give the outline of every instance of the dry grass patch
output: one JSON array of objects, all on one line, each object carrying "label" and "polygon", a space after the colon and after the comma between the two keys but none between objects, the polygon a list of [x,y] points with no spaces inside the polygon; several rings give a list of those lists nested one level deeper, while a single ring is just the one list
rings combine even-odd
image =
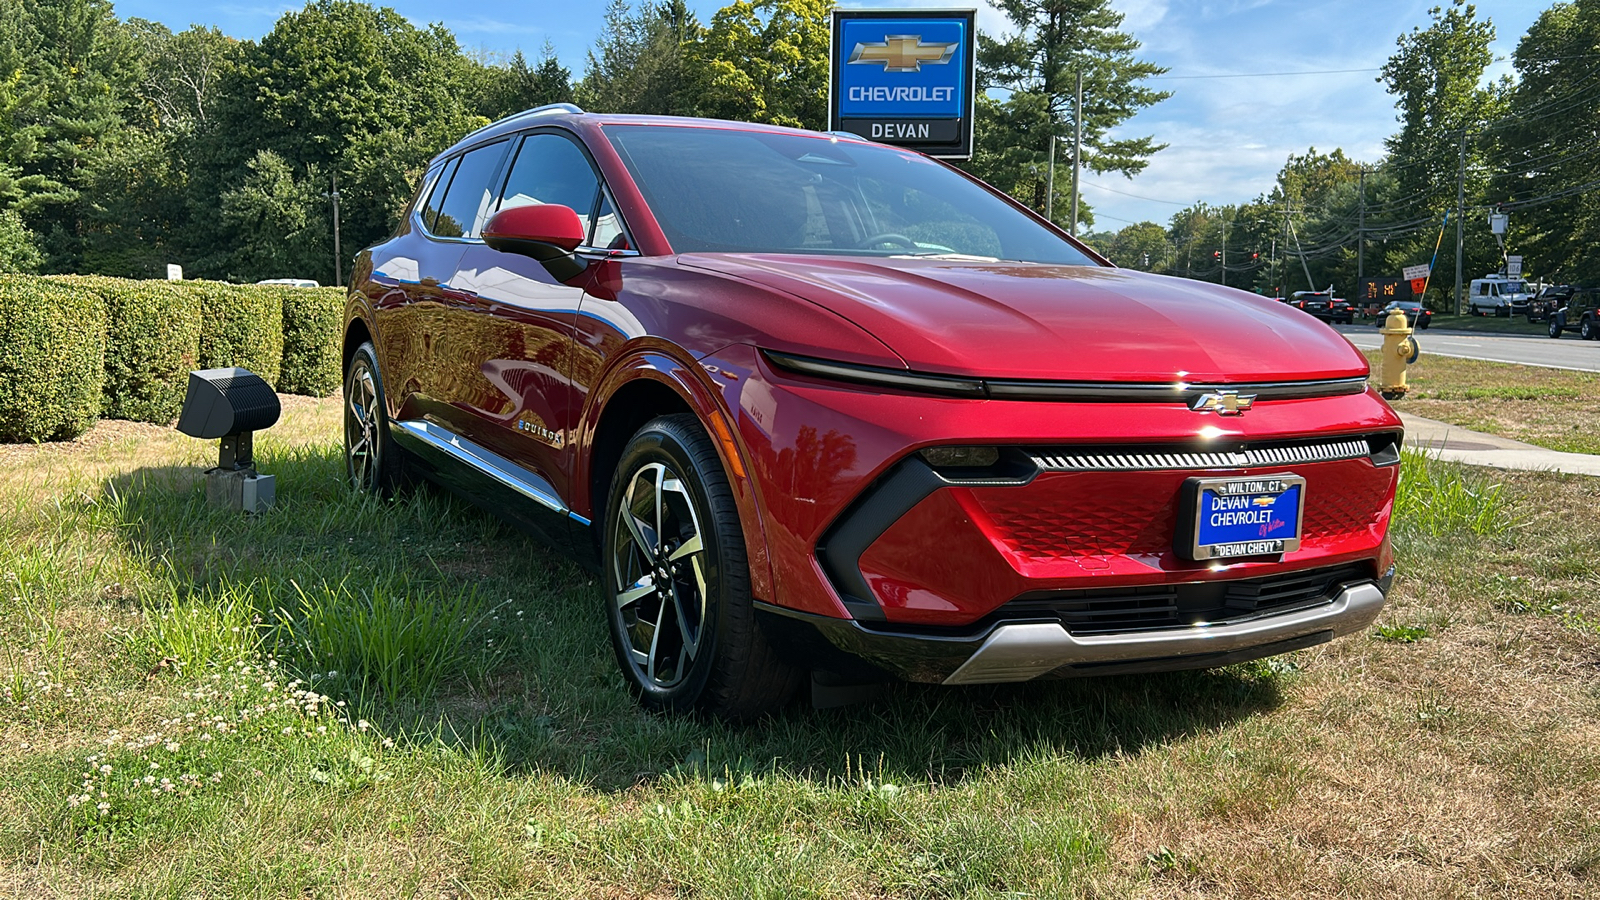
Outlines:
[{"label": "dry grass patch", "polygon": [[[1401,411],[1565,452],[1600,453],[1600,373],[1551,369],[1423,354],[1407,375],[1413,391],[1393,405]],[[1377,372],[1378,356],[1374,350],[1366,353]]]},{"label": "dry grass patch", "polygon": [[[1412,458],[1395,538],[1401,575],[1377,630],[1297,653],[1217,671],[961,689],[896,684],[875,704],[819,712],[800,707],[745,729],[641,714],[616,676],[590,577],[475,511],[429,490],[389,504],[354,496],[342,487],[338,400],[295,402],[257,444],[262,470],[279,475],[279,507],[248,519],[208,509],[195,478],[214,448],[161,430],[0,453],[0,588],[0,617],[0,684],[15,675],[53,687],[0,705],[0,896],[845,897],[1600,897],[1600,680],[1599,479],[1477,472]],[[483,603],[435,678],[383,678],[393,649],[432,631],[389,643],[338,630],[342,622],[457,600],[466,590]],[[320,598],[323,630],[276,615],[301,589]],[[335,638],[347,639],[337,673],[326,660]],[[249,607],[243,618],[211,614],[231,602]]]}]

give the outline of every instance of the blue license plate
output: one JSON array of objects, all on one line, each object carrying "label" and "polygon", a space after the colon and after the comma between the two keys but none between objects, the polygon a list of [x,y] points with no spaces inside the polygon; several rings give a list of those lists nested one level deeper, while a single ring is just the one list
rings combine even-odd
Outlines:
[{"label": "blue license plate", "polygon": [[1196,560],[1277,555],[1297,550],[1300,544],[1306,485],[1303,477],[1286,474],[1242,478],[1189,479],[1192,486],[1192,529],[1185,529],[1192,537],[1189,558]]}]

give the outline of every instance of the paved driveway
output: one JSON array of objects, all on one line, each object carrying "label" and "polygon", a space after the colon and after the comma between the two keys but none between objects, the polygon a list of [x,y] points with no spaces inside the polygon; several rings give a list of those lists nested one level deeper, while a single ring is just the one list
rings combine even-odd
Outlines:
[{"label": "paved driveway", "polygon": [[[1498,335],[1442,329],[1426,329],[1417,334],[1423,355],[1439,355],[1556,368],[1600,372],[1600,341],[1581,341],[1574,332],[1555,340],[1543,335]],[[1334,326],[1358,348],[1365,350],[1376,349],[1381,346],[1382,336],[1372,324]]]}]

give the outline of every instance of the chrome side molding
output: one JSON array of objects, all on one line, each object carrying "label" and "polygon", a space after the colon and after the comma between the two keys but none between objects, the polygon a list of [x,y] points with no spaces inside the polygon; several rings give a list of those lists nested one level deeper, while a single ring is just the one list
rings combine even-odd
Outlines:
[{"label": "chrome side molding", "polygon": [[1338,637],[1366,628],[1375,619],[1385,600],[1384,592],[1371,581],[1345,585],[1331,602],[1310,608],[1233,623],[1133,632],[1074,636],[1057,622],[1008,624],[997,627],[974,654],[943,682],[947,684],[971,684],[1027,681],[1070,664],[1119,662],[1234,651],[1331,630]]},{"label": "chrome side molding", "polygon": [[556,513],[586,527],[591,524],[590,520],[574,512],[562,502],[552,485],[513,462],[474,442],[433,423],[422,420],[407,420],[393,423],[407,436],[479,472],[509,489]]}]

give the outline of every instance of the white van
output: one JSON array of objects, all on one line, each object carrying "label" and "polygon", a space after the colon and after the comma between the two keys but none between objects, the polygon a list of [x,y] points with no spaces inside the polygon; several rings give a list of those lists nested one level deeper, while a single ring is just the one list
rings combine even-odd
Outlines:
[{"label": "white van", "polygon": [[1508,316],[1526,311],[1531,295],[1528,283],[1519,277],[1509,277],[1499,274],[1491,274],[1470,282],[1467,299],[1470,313],[1476,315]]}]

